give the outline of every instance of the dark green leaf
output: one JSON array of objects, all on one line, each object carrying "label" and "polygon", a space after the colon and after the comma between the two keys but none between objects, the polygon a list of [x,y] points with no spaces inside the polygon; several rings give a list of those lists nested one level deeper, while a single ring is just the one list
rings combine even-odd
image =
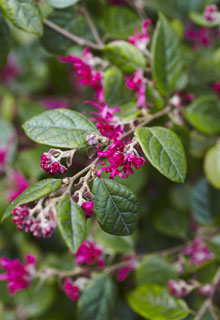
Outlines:
[{"label": "dark green leaf", "polygon": [[18,206],[25,203],[29,203],[37,200],[55,191],[60,187],[62,183],[62,179],[46,179],[37,182],[32,185],[32,186],[28,187],[25,191],[12,201],[2,217],[2,221],[3,220],[8,217],[13,210]]},{"label": "dark green leaf", "polygon": [[66,109],[55,109],[57,110],[48,111],[34,117],[26,122],[23,126],[25,132],[27,136],[35,142],[55,147],[66,148],[83,148],[88,146],[86,142],[86,137],[93,132],[97,132],[95,127],[85,116],[78,112]]},{"label": "dark green leaf", "polygon": [[137,118],[141,113],[138,109],[137,111],[136,102],[130,101],[132,102],[129,102],[120,106],[120,112],[117,114],[119,118],[123,121],[129,121]]},{"label": "dark green leaf", "polygon": [[159,92],[152,87],[148,86],[147,85],[146,92],[146,98],[149,103],[152,103],[153,107],[157,110],[159,110],[163,108],[165,104],[165,102],[163,98],[161,96]]},{"label": "dark green leaf", "polygon": [[129,73],[136,71],[136,69],[140,68],[144,68],[146,64],[145,58],[142,53],[141,51],[140,51],[131,44],[129,42],[123,41],[115,41],[108,44],[104,47],[104,51],[108,59],[117,66],[124,72]]},{"label": "dark green leaf", "polygon": [[155,320],[175,320],[184,319],[188,315],[189,311],[187,306],[185,302],[170,295],[166,287],[150,284],[146,284],[136,288],[133,292],[129,293],[127,297],[130,307],[136,312],[142,316],[146,319]]},{"label": "dark green leaf", "polygon": [[208,242],[208,246],[210,250],[215,256],[215,257],[219,262],[220,260],[220,234],[219,234],[214,237]]},{"label": "dark green leaf", "polygon": [[47,0],[50,5],[56,8],[65,8],[75,4],[80,0]]},{"label": "dark green leaf", "polygon": [[119,100],[121,96],[121,92],[123,88],[124,81],[122,72],[117,68],[115,67],[111,67],[106,70],[104,76],[104,91],[105,103],[109,105],[114,104],[116,104]]},{"label": "dark green leaf", "polygon": [[10,30],[7,24],[4,19],[4,18],[0,13],[0,67],[1,67],[6,64],[7,60],[7,57],[10,50],[11,42],[11,35]]},{"label": "dark green leaf", "polygon": [[16,27],[29,33],[32,33],[37,35],[41,35],[43,31],[42,19],[40,13],[37,3],[33,0],[0,0],[0,5],[3,11],[6,16]]},{"label": "dark green leaf", "polygon": [[198,130],[204,133],[209,134],[215,134],[220,132],[220,104],[218,100],[213,96],[200,96],[199,98],[195,99],[191,105],[185,111],[185,115],[188,121]]},{"label": "dark green leaf", "polygon": [[116,302],[117,293],[114,284],[108,276],[104,275],[99,275],[92,279],[84,290],[79,302],[79,320],[87,320],[89,319],[94,320],[112,320],[114,313]]},{"label": "dark green leaf", "polygon": [[140,216],[138,202],[135,194],[126,187],[112,180],[108,179],[102,179],[96,178],[93,185],[94,203],[95,207],[94,207],[97,220],[101,228],[106,232],[114,235],[125,236],[132,234],[135,230]]},{"label": "dark green leaf", "polygon": [[153,56],[152,59],[153,75],[154,79],[157,84],[159,89],[163,95],[168,96],[171,92],[176,91],[183,88],[186,84],[187,79],[184,70],[183,58],[178,36],[166,18],[162,14],[158,23],[153,37],[152,52]]},{"label": "dark green leaf", "polygon": [[205,174],[208,180],[212,186],[218,189],[220,189],[220,146],[218,142],[217,144],[210,149],[207,153],[204,160],[204,166]]},{"label": "dark green leaf", "polygon": [[211,147],[216,141],[216,137],[212,137],[208,136],[202,134],[197,131],[191,131],[190,134],[190,154],[194,157],[199,158],[203,157],[203,156],[209,147]]},{"label": "dark green leaf", "polygon": [[135,273],[135,277],[138,285],[144,285],[142,284],[152,283],[160,285],[166,285],[169,279],[177,279],[178,277],[177,271],[167,262],[160,257],[155,255],[156,256],[152,255],[153,256],[147,256],[142,260]]},{"label": "dark green leaf", "polygon": [[79,247],[86,237],[86,219],[83,211],[79,205],[74,202],[70,196],[67,195],[62,198],[58,204],[57,209],[57,220],[59,229],[62,236],[69,249],[75,254]]},{"label": "dark green leaf", "polygon": [[156,168],[164,175],[171,180],[177,182],[182,182],[183,184],[186,174],[186,159],[184,149],[182,145],[181,141],[176,134],[169,130],[165,128],[159,127],[152,127],[150,128],[139,128],[136,130],[137,138],[147,158],[155,168]]}]

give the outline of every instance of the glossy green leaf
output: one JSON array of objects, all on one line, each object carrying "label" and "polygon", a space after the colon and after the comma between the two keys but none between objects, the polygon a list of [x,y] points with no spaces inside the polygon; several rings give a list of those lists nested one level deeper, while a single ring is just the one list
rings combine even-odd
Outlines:
[{"label": "glossy green leaf", "polygon": [[208,243],[208,246],[210,250],[215,256],[215,257],[219,262],[220,260],[220,234],[218,234],[212,238]]},{"label": "glossy green leaf", "polygon": [[18,206],[25,203],[29,203],[37,200],[55,191],[61,187],[62,181],[61,179],[46,179],[37,182],[32,185],[32,186],[28,187],[25,191],[12,201],[2,217],[2,221],[3,220],[8,217],[13,210]]},{"label": "glossy green leaf", "polygon": [[117,114],[118,116],[121,120],[126,122],[137,118],[137,117],[141,115],[140,109],[139,111],[136,106],[136,102],[134,101],[130,101],[132,102],[129,102],[120,106],[120,112]]},{"label": "glossy green leaf", "polygon": [[204,168],[206,177],[212,186],[216,188],[220,189],[220,146],[218,142],[217,144],[210,149],[207,153],[204,160]]},{"label": "glossy green leaf", "polygon": [[126,236],[131,234],[135,231],[140,216],[139,209],[139,205],[135,194],[126,187],[112,180],[108,179],[101,179],[97,178],[94,182],[93,189],[94,199],[94,209],[97,220],[100,226],[104,231],[113,235]]},{"label": "glossy green leaf", "polygon": [[173,268],[171,264],[170,264],[160,257],[155,255],[150,255],[152,256],[147,256],[143,259],[138,267],[135,272],[135,278],[138,286],[145,284],[150,283],[161,285],[166,285],[168,280],[173,279],[177,279],[178,275],[177,271]]},{"label": "glossy green leaf", "polygon": [[37,3],[33,0],[0,0],[0,6],[2,9],[5,15],[16,27],[29,33],[32,33],[38,35],[42,35],[43,31],[42,19],[40,13]]},{"label": "glossy green leaf", "polygon": [[161,109],[165,106],[165,102],[163,98],[161,96],[159,92],[152,87],[151,86],[147,86],[146,91],[146,98],[148,102],[152,104],[156,111]]},{"label": "glossy green leaf", "polygon": [[79,205],[73,201],[70,196],[66,195],[60,201],[57,206],[57,220],[59,229],[62,236],[69,249],[75,254],[79,247],[86,237],[86,219],[83,211]]},{"label": "glossy green leaf", "polygon": [[192,21],[196,24],[203,27],[216,27],[220,25],[220,17],[218,17],[213,21],[207,21],[204,16],[203,14],[200,14],[196,12],[190,12],[189,16]]},{"label": "glossy green leaf", "polygon": [[81,296],[79,303],[79,320],[86,320],[90,319],[95,320],[113,320],[114,310],[115,312],[117,293],[116,288],[114,284],[110,278],[106,275],[99,275],[90,280],[88,284],[84,290]]},{"label": "glossy green leaf", "polygon": [[133,30],[141,26],[141,20],[133,11],[126,7],[116,6],[112,6],[105,11],[104,18],[105,37],[117,39],[123,39],[127,40],[128,36],[132,35],[133,34]]},{"label": "glossy green leaf", "polygon": [[96,232],[95,234],[95,238],[98,243],[100,244],[106,249],[113,250],[111,251],[122,253],[132,252],[134,249],[134,237],[132,236],[123,236],[123,237],[111,235],[103,231],[99,228]]},{"label": "glossy green leaf", "polygon": [[148,128],[138,128],[136,131],[137,138],[147,158],[155,168],[168,178],[173,181],[183,183],[186,175],[186,167],[187,167],[185,154],[183,146],[180,139],[176,134],[169,130],[165,128],[159,127],[150,127]]},{"label": "glossy green leaf", "polygon": [[182,212],[175,210],[167,208],[167,210],[166,210],[159,215],[155,220],[155,227],[156,227],[158,231],[172,237],[177,238],[183,239],[186,238],[187,233],[188,229],[189,220],[187,216]]},{"label": "glossy green leaf", "polygon": [[180,45],[178,36],[166,18],[162,14],[158,23],[153,37],[152,52],[152,60],[153,76],[156,83],[160,91],[163,95],[168,96],[172,92],[184,88],[187,80],[184,68],[182,52]]},{"label": "glossy green leaf", "polygon": [[200,96],[199,98],[195,99],[191,105],[185,110],[185,116],[190,123],[192,125],[198,130],[204,133],[209,134],[215,134],[220,132],[220,104],[218,100],[213,96]]},{"label": "glossy green leaf", "polygon": [[144,56],[141,51],[140,51],[131,44],[129,42],[123,41],[113,41],[104,46],[104,51],[107,59],[108,59],[114,64],[118,67],[124,72],[129,73],[136,71],[136,69],[140,68],[144,68],[146,64],[146,61]]},{"label": "glossy green leaf", "polygon": [[121,92],[123,88],[124,80],[123,73],[118,68],[114,67],[111,67],[107,69],[104,74],[104,91],[105,103],[109,105],[116,103],[120,100],[121,94]]},{"label": "glossy green leaf", "polygon": [[28,137],[34,141],[38,143],[47,145],[55,147],[66,148],[83,148],[88,146],[86,142],[86,137],[93,132],[97,132],[95,127],[85,116],[78,112],[66,109],[55,109],[57,110],[48,111],[34,117],[27,121],[23,126],[25,132]]},{"label": "glossy green leaf", "polygon": [[0,14],[0,67],[4,66],[5,65],[7,61],[7,57],[10,50],[11,42],[11,33],[9,28],[6,22],[5,21],[4,17]]},{"label": "glossy green leaf", "polygon": [[55,8],[65,8],[75,4],[80,0],[47,0],[48,3]]},{"label": "glossy green leaf", "polygon": [[167,288],[165,287],[152,284],[146,284],[148,285],[143,285],[136,288],[135,290],[128,294],[127,299],[130,306],[133,310],[146,319],[155,320],[178,320],[183,319],[189,314],[189,310],[185,302],[170,295]]},{"label": "glossy green leaf", "polygon": [[193,157],[198,158],[199,158],[203,157],[208,148],[212,146],[216,141],[216,137],[212,137],[202,134],[195,130],[190,132],[190,153]]}]

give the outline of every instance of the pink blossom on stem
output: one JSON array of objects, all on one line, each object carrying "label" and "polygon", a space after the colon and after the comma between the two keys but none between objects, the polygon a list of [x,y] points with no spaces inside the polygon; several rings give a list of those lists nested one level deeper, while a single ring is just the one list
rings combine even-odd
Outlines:
[{"label": "pink blossom on stem", "polygon": [[[110,173],[110,179],[114,179],[114,177],[118,175],[122,178],[126,177],[127,179],[129,175],[134,173],[132,166],[138,169],[145,163],[145,159],[137,154],[137,152],[134,148],[132,152],[129,152],[128,146],[126,146],[126,143],[122,140],[119,140],[115,141],[110,145],[108,150],[104,151],[98,151],[97,155],[98,155],[99,159],[106,156],[110,164],[109,166],[106,166],[98,170],[97,175],[99,177],[101,177],[101,174],[104,170],[106,173]],[[134,151],[136,155],[133,153]]]},{"label": "pink blossom on stem", "polygon": [[63,289],[65,293],[71,300],[75,301],[79,300],[80,296],[80,290],[78,286],[74,285],[74,283],[71,278],[66,278],[63,286]]},{"label": "pink blossom on stem", "polygon": [[92,241],[85,240],[80,246],[75,256],[77,265],[78,264],[84,264],[84,263],[89,266],[95,264],[100,268],[102,268],[105,266],[105,262],[103,252],[101,248],[94,242],[90,242]]},{"label": "pink blossom on stem", "polygon": [[185,250],[182,253],[187,256],[190,256],[190,260],[189,260],[191,265],[196,265],[200,266],[201,265],[205,262],[213,258],[213,254],[211,253],[202,239],[203,238],[197,237],[189,247]]},{"label": "pink blossom on stem", "polygon": [[68,108],[68,107],[63,99],[46,98],[42,100],[41,99],[41,103],[45,108],[50,109],[67,108]]},{"label": "pink blossom on stem", "polygon": [[173,106],[177,107],[177,108],[188,105],[189,104],[195,99],[195,95],[191,93],[187,93],[186,91],[182,90],[180,90],[174,94],[170,100]]},{"label": "pink blossom on stem", "polygon": [[198,284],[192,281],[189,281],[188,283],[182,280],[169,280],[167,284],[168,287],[170,291],[170,294],[178,298],[183,297],[187,295],[194,289],[198,286]]},{"label": "pink blossom on stem", "polygon": [[206,21],[211,22],[216,20],[217,16],[217,14],[218,10],[216,5],[213,4],[211,5],[206,6],[206,7],[203,14],[206,20]]},{"label": "pink blossom on stem", "polygon": [[134,32],[134,36],[129,36],[128,39],[134,46],[140,50],[144,51],[145,50],[147,45],[149,44],[150,40],[149,34],[148,31],[148,27],[151,22],[151,21],[149,18],[142,23],[142,35],[137,28],[136,30],[135,28]]},{"label": "pink blossom on stem", "polygon": [[85,103],[88,103],[93,105],[98,111],[99,112],[90,112],[95,116],[90,118],[91,121],[96,121],[96,127],[100,132],[102,135],[112,140],[116,139],[121,136],[120,135],[124,133],[124,129],[122,124],[120,123],[119,118],[114,114],[120,112],[120,108],[109,108],[107,105],[101,106],[91,101],[85,101]]},{"label": "pink blossom on stem", "polygon": [[14,200],[18,196],[25,190],[27,189],[29,185],[27,180],[26,179],[23,175],[23,174],[17,171],[16,171],[12,173],[11,178],[12,182],[14,183],[14,187],[12,191],[10,191],[9,195],[9,199],[10,201]]},{"label": "pink blossom on stem", "polygon": [[211,295],[212,295],[212,294],[214,291],[214,286],[211,284],[207,284],[199,288],[198,292],[200,295],[207,296],[207,297]]},{"label": "pink blossom on stem", "polygon": [[185,40],[190,42],[191,43],[193,48],[196,49],[200,48],[202,46],[207,48],[210,47],[211,44],[213,39],[213,35],[210,29],[205,27],[195,28],[192,23],[187,23],[186,26],[184,33]]},{"label": "pink blossom on stem", "polygon": [[131,76],[126,78],[126,84],[129,89],[136,91],[137,101],[137,108],[143,107],[146,108],[146,93],[145,95],[146,89],[146,85],[144,82],[144,71],[141,69],[137,69]]},{"label": "pink blossom on stem", "polygon": [[43,170],[52,175],[57,174],[55,173],[63,174],[65,171],[66,173],[67,168],[61,164],[60,164],[59,160],[58,160],[54,157],[53,156],[50,152],[46,153],[42,153],[44,154],[41,156],[41,163],[40,165]]},{"label": "pink blossom on stem", "polygon": [[133,260],[132,262],[132,258],[134,258],[134,256],[128,255],[129,256],[124,256],[122,261],[126,262],[127,260],[129,263],[127,265],[117,271],[117,281],[122,282],[127,278],[130,273],[134,270],[136,266],[134,262]]},{"label": "pink blossom on stem", "polygon": [[87,201],[83,202],[82,206],[81,206],[84,211],[86,215],[86,217],[87,219],[92,217],[93,213],[94,215],[94,209],[93,211],[94,205],[95,204],[91,201]]},{"label": "pink blossom on stem", "polygon": [[25,263],[22,265],[18,259],[11,260],[7,258],[3,257],[0,260],[0,264],[3,269],[7,271],[6,273],[2,274],[0,274],[0,280],[4,281],[8,281],[8,288],[10,295],[14,295],[15,292],[24,289],[28,288],[34,276],[36,259],[33,255],[29,254],[27,254]]},{"label": "pink blossom on stem", "polygon": [[215,92],[218,96],[220,99],[220,81],[218,81],[214,84],[213,88]]},{"label": "pink blossom on stem", "polygon": [[12,55],[9,55],[7,63],[4,67],[0,69],[0,77],[3,83],[5,84],[9,84],[13,82],[18,76],[20,71],[18,66],[17,59],[15,55],[11,54]]}]

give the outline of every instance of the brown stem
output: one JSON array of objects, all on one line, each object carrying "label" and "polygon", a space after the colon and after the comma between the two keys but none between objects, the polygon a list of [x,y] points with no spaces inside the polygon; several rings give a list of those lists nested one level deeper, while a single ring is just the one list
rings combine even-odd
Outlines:
[{"label": "brown stem", "polygon": [[61,34],[65,37],[82,46],[84,46],[97,50],[101,50],[103,49],[103,45],[97,44],[79,37],[69,32],[61,27],[46,19],[43,20],[43,21],[46,26],[47,24],[47,26]]}]

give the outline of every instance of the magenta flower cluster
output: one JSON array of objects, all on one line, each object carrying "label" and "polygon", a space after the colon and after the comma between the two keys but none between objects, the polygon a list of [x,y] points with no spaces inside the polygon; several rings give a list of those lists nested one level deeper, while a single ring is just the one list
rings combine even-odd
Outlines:
[{"label": "magenta flower cluster", "polygon": [[99,268],[103,268],[105,265],[105,261],[102,249],[98,246],[98,244],[93,241],[91,241],[85,240],[80,246],[76,254],[75,255],[75,262],[80,265],[81,264],[85,264],[89,266],[92,265],[96,264],[98,267]]},{"label": "magenta flower cluster", "polygon": [[79,300],[80,296],[80,291],[79,287],[75,285],[71,278],[66,278],[63,286],[63,289],[65,293],[71,300],[75,301]]},{"label": "magenta flower cluster", "polygon": [[193,242],[186,250],[182,251],[182,254],[190,257],[189,261],[191,265],[195,265],[199,266],[205,262],[213,258],[213,255],[209,250],[204,242],[201,237],[197,237]]},{"label": "magenta flower cluster", "polygon": [[43,153],[43,155],[41,157],[41,163],[40,165],[43,170],[52,175],[57,174],[55,173],[63,174],[65,171],[66,173],[67,168],[61,164],[60,163],[58,160],[56,160],[50,152],[46,152],[48,153]]}]

